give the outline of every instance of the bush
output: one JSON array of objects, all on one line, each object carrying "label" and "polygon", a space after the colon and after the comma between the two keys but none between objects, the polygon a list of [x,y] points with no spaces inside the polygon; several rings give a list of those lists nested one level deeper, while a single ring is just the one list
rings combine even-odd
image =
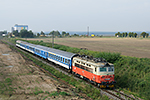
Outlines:
[{"label": "bush", "polygon": [[141,95],[139,96],[147,97],[145,98],[150,99],[150,96],[146,93],[149,93],[150,83],[150,73],[149,75],[150,71],[150,59],[146,58],[142,58],[128,57],[123,57],[113,64],[115,65],[115,79],[117,82],[117,87],[126,88],[126,89],[128,88],[132,91],[137,93]]}]

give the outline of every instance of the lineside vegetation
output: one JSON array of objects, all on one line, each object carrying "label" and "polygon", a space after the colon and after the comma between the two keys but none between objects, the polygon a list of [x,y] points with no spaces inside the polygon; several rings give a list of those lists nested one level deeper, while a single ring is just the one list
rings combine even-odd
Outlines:
[{"label": "lineside vegetation", "polygon": [[[75,53],[78,53],[87,55],[95,57],[102,57],[106,59],[109,62],[113,63],[115,67],[115,80],[117,81],[116,86],[116,88],[119,88],[119,90],[128,90],[129,92],[131,91],[133,95],[149,100],[150,98],[150,90],[149,92],[150,86],[150,59],[148,58],[140,58],[125,56],[121,56],[120,53],[101,52],[86,50],[82,50],[82,49],[65,46],[56,44],[54,46],[55,49],[65,50],[64,51]],[[55,73],[57,75],[61,78],[75,86],[78,87],[79,91],[81,90],[88,94],[90,94],[88,95],[94,99],[95,97],[96,99],[96,95],[92,93],[87,90],[88,88],[92,90],[92,88],[88,87],[87,88],[83,87],[77,85],[77,83],[72,83],[74,82],[73,79],[66,79],[67,75],[59,75],[58,72],[54,72],[56,71],[52,72]],[[42,41],[26,41],[35,44],[51,47],[52,44],[50,43],[46,43]],[[39,66],[42,66],[49,70],[52,68],[42,64]],[[97,95],[99,92],[95,90],[92,91],[95,91]],[[12,40],[15,44],[15,39],[13,39]],[[92,96],[95,95],[94,97]],[[35,62],[36,64],[36,61]]]}]

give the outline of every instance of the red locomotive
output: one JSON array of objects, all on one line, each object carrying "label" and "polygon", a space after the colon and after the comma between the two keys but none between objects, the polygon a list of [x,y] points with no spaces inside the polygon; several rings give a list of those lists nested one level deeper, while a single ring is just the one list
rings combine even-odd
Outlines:
[{"label": "red locomotive", "polygon": [[105,61],[103,58],[97,58],[99,59],[93,58],[91,59],[90,57],[86,56],[76,56],[78,57],[74,57],[72,63],[72,72],[77,75],[84,79],[89,81],[93,83],[101,88],[107,88],[105,87],[112,88],[114,87],[115,80],[114,79],[114,65]]}]

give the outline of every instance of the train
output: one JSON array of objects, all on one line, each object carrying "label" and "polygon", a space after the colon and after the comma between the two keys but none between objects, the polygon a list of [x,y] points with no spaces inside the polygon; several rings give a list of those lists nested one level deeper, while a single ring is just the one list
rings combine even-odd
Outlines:
[{"label": "train", "polygon": [[114,76],[114,66],[113,64],[106,61],[105,59],[101,58],[93,58],[92,56],[82,55],[77,54],[64,51],[56,49],[43,46],[39,45],[32,44],[24,41],[18,40],[16,42],[16,47],[18,47],[29,52],[38,56],[42,57],[42,58],[54,63],[69,71],[69,72],[78,76],[96,85],[101,88],[114,88],[116,81],[115,83]]}]

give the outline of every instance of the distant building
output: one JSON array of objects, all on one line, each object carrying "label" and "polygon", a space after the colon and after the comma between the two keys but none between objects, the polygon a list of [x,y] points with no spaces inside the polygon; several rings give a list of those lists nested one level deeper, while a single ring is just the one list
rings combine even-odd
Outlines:
[{"label": "distant building", "polygon": [[18,32],[19,32],[24,29],[27,30],[28,30],[28,25],[21,25],[15,24],[14,28],[13,26],[12,28],[12,32],[18,30]]}]

